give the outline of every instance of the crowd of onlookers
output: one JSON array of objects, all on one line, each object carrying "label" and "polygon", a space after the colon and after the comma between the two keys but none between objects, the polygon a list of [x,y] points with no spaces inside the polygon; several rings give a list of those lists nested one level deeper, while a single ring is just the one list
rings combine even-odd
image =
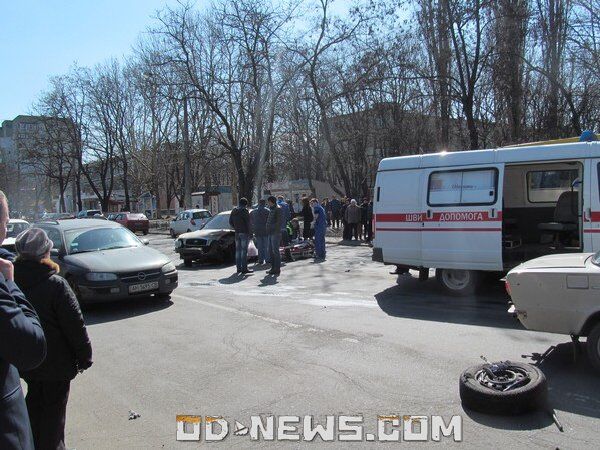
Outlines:
[{"label": "crowd of onlookers", "polygon": [[373,203],[365,198],[359,206],[356,200],[344,197],[340,200],[333,196],[320,201],[316,198],[303,197],[301,201],[302,208],[296,212],[291,201],[287,200],[282,196],[277,197],[271,196],[267,199],[260,199],[257,206],[250,211],[248,199],[241,198],[237,207],[233,209],[230,215],[230,225],[235,230],[236,253],[236,273],[243,276],[254,272],[247,265],[249,241],[253,239],[258,250],[257,267],[267,264],[271,266],[267,274],[279,276],[281,268],[281,247],[286,260],[292,260],[291,243],[301,241],[309,241],[314,244],[314,256],[316,261],[324,261],[326,256],[325,236],[327,228],[342,229],[343,240],[363,240],[370,244],[372,239]]},{"label": "crowd of onlookers", "polygon": [[[373,217],[373,202],[365,197],[360,205],[355,199],[343,197],[339,200],[334,194],[330,199],[326,197],[320,203],[325,212],[327,229],[342,230],[342,236],[344,240],[363,240],[369,243],[372,241],[373,233],[372,229]],[[304,222],[303,237],[308,238],[312,237],[311,230],[311,223],[313,219],[312,209],[308,203],[307,199],[303,199],[303,207],[299,214],[302,218]]]}]

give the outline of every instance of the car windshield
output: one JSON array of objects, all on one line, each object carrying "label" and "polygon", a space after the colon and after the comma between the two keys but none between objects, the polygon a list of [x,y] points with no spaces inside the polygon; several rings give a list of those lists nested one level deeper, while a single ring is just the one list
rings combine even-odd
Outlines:
[{"label": "car windshield", "polygon": [[220,214],[215,216],[207,222],[203,229],[230,229],[231,227],[229,223],[229,219],[230,215],[228,214]]},{"label": "car windshield", "polygon": [[592,258],[592,262],[597,265],[600,266],[600,251],[596,253],[595,253]]},{"label": "car windshield", "polygon": [[131,232],[124,228],[110,227],[105,228],[81,229],[66,231],[65,235],[68,253],[73,254],[131,247],[137,247],[142,245],[140,241]]},{"label": "car windshield", "polygon": [[193,213],[193,219],[205,219],[210,217],[210,213],[209,213],[206,211],[198,211]]},{"label": "car windshield", "polygon": [[25,230],[29,228],[29,224],[27,223],[8,223],[7,228],[7,233],[6,237],[15,237],[20,233]]}]

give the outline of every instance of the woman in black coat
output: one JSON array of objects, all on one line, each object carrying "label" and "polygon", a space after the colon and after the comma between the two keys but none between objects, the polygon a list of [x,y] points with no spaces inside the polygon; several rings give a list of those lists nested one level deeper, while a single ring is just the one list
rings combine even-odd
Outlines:
[{"label": "woman in black coat", "polygon": [[306,240],[312,237],[312,232],[311,225],[314,218],[312,209],[308,198],[305,196],[302,200],[302,205],[303,205],[301,213],[303,220],[303,238]]},{"label": "woman in black coat", "polygon": [[45,232],[38,228],[31,228],[18,236],[15,244],[18,256],[14,264],[16,282],[37,312],[47,340],[47,356],[40,366],[34,369],[20,372],[21,377],[27,382],[28,388],[26,400],[36,450],[65,449],[64,438],[66,411],[71,381],[79,371],[83,371],[92,365],[92,350],[81,311],[76,297],[66,280],[58,275],[59,267],[49,257],[52,244]]}]

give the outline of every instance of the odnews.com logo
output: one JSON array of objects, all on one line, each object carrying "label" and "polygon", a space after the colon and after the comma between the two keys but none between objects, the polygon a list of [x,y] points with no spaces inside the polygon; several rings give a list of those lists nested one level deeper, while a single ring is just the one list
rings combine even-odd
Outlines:
[{"label": "odnews.com logo", "polygon": [[201,441],[203,437],[206,442],[222,441],[229,436],[248,438],[252,441],[302,441],[311,442],[319,438],[324,442],[347,441],[411,442],[422,441],[440,442],[443,438],[452,439],[456,442],[462,441],[462,417],[458,415],[452,416],[447,422],[442,416],[408,415],[377,415],[377,433],[366,433],[364,427],[365,423],[363,415],[326,415],[324,422],[317,423],[313,416],[279,416],[262,414],[250,417],[249,427],[237,420],[230,421],[220,416],[177,415],[177,441]]}]

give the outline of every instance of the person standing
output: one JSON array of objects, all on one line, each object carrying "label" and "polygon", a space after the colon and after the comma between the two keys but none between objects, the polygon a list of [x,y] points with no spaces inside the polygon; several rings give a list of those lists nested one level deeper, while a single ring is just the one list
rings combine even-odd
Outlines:
[{"label": "person standing", "polygon": [[290,221],[294,218],[296,213],[292,200],[287,200],[286,205],[287,203],[290,214]]},{"label": "person standing", "polygon": [[303,236],[304,240],[309,240],[312,236],[312,224],[314,217],[312,208],[311,208],[309,199],[306,197],[302,197],[302,205],[303,205],[301,213],[303,220]]},{"label": "person standing", "polygon": [[368,242],[368,206],[369,206],[367,198],[363,198],[363,201],[360,207],[361,211],[361,221],[359,227],[359,236],[361,240],[363,239]]},{"label": "person standing", "polygon": [[346,212],[348,205],[348,201],[346,197],[342,198],[341,214],[341,218],[343,230],[343,240],[349,240],[351,239],[350,232],[350,227],[347,222],[346,219]]},{"label": "person standing", "polygon": [[341,209],[342,205],[340,201],[337,199],[335,195],[333,195],[330,204],[332,219],[332,224],[333,228],[339,229],[340,227],[340,223]]},{"label": "person standing", "polygon": [[266,273],[277,276],[280,275],[281,265],[281,258],[279,248],[282,234],[281,231],[281,223],[283,220],[281,207],[277,204],[277,200],[274,196],[270,196],[267,201],[269,209],[270,210],[267,222],[267,229],[269,242],[269,246],[271,265],[271,269]]},{"label": "person standing", "polygon": [[361,218],[361,210],[357,203],[355,199],[352,199],[349,206],[347,208],[345,214],[345,218],[347,223],[349,227],[348,239],[352,241],[352,236],[354,236],[355,240],[358,240],[358,229]]},{"label": "person standing", "polygon": [[255,237],[258,253],[257,265],[262,265],[270,260],[268,253],[268,243],[267,222],[269,214],[269,210],[266,206],[266,199],[260,199],[258,203],[258,207],[250,213],[252,229]]},{"label": "person standing", "polygon": [[277,203],[280,207],[282,216],[281,231],[281,243],[284,248],[284,253],[285,259],[288,263],[293,260],[291,253],[290,246],[290,237],[288,231],[288,224],[291,220],[291,212],[289,206],[281,194],[277,199]]},{"label": "person standing", "polygon": [[373,202],[371,199],[368,203],[367,210],[366,229],[365,234],[366,232],[366,239],[369,244],[373,239]]},{"label": "person standing", "polygon": [[[46,355],[46,339],[38,316],[14,281],[14,265],[9,261],[0,257],[0,422],[0,450],[34,450],[34,441],[26,405],[19,377],[19,370],[30,370],[41,364]],[[0,243],[6,238],[7,226],[9,219],[9,211],[6,195],[0,190]]]},{"label": "person standing", "polygon": [[229,222],[235,233],[235,257],[237,274],[241,274],[243,275],[253,273],[253,269],[248,269],[247,264],[247,256],[250,234],[251,236],[251,228],[249,212],[247,208],[248,204],[248,200],[245,198],[241,198],[238,207],[234,208],[230,215]]},{"label": "person standing", "polygon": [[311,205],[313,209],[314,217],[315,246],[315,260],[325,260],[326,254],[326,250],[325,237],[327,226],[326,214],[325,209],[321,206],[316,198],[311,199]]},{"label": "person standing", "polygon": [[92,366],[92,348],[77,298],[66,280],[58,275],[60,267],[50,259],[51,241],[43,229],[31,228],[21,233],[16,239],[17,258],[15,264],[15,280],[36,310],[46,337],[48,353],[46,358],[38,368],[30,370],[20,370],[21,377],[26,381],[28,388],[26,402],[36,450],[64,449],[66,413],[71,381],[76,375]]},{"label": "person standing", "polygon": [[[331,207],[329,203],[329,200],[326,196],[322,201],[321,205],[323,208],[325,212],[326,220],[326,225],[327,227],[331,227]],[[318,199],[317,202],[318,204]]]}]

